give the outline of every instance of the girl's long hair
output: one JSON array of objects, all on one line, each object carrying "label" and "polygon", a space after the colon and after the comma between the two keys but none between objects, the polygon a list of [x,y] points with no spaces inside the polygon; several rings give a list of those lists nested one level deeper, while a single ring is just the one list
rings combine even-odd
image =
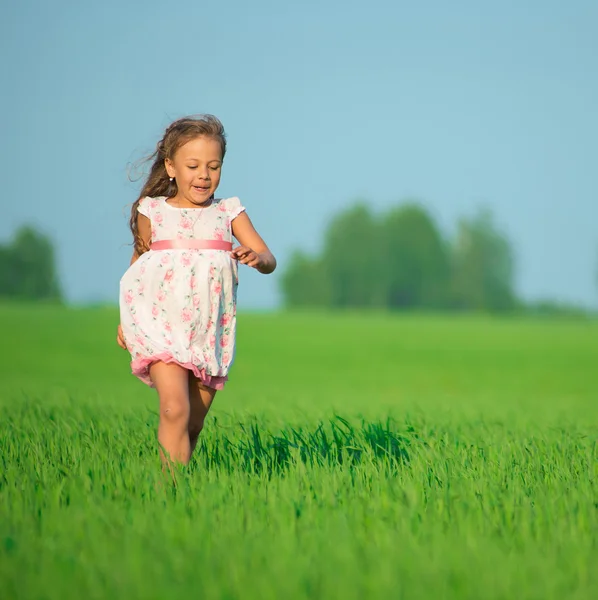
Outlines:
[{"label": "girl's long hair", "polygon": [[138,223],[138,207],[141,200],[146,197],[173,196],[178,192],[176,181],[170,181],[165,165],[165,159],[173,160],[178,149],[187,142],[198,137],[207,137],[217,139],[221,146],[223,160],[226,152],[226,138],[224,128],[221,122],[213,115],[200,115],[182,118],[172,123],[166,130],[162,138],[158,143],[154,152],[146,158],[142,159],[141,163],[153,161],[148,175],[142,188],[139,196],[132,206],[129,224],[133,237],[134,252],[139,256],[150,249],[139,234]]}]

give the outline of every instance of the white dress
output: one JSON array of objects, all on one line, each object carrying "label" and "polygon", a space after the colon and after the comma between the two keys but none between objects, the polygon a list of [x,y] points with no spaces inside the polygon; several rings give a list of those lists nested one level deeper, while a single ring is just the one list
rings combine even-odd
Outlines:
[{"label": "white dress", "polygon": [[[226,250],[167,249],[149,251],[143,254],[127,269],[120,282],[120,316],[124,339],[131,356],[131,372],[145,383],[153,387],[149,374],[149,366],[154,362],[176,363],[190,370],[204,385],[222,390],[234,358],[236,319],[236,303],[238,279],[237,263]],[[188,239],[233,241],[231,223],[245,209],[238,198],[216,199],[206,208],[181,209],[167,204],[166,197],[146,198],[140,200],[138,211],[151,221],[151,242]]]}]

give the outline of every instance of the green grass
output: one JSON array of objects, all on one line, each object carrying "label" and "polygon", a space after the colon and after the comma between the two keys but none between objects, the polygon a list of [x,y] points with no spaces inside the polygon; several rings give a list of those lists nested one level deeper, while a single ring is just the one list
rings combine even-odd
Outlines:
[{"label": "green grass", "polygon": [[77,309],[0,307],[2,377],[0,383],[0,598],[154,598],[193,597],[227,599],[387,598],[550,599],[598,597],[598,402],[598,322],[408,315],[308,314],[240,316],[238,351],[229,386],[217,399],[193,462],[177,474],[177,488],[163,485],[156,449],[156,394],[129,375],[127,355],[115,346],[116,311],[105,309]]}]

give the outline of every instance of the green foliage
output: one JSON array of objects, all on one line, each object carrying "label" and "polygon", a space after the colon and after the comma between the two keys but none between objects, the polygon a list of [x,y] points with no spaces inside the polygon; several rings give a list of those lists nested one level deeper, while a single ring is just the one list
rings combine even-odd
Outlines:
[{"label": "green foliage", "polygon": [[330,304],[336,307],[364,307],[382,305],[380,285],[381,265],[381,243],[378,224],[367,206],[362,203],[340,214],[331,222],[325,235],[323,255],[321,259],[330,288]]},{"label": "green foliage", "polygon": [[572,319],[577,320],[590,320],[595,318],[595,314],[590,309],[574,304],[552,300],[540,300],[527,303],[525,307],[524,313],[529,316]]},{"label": "green foliage", "polygon": [[457,239],[453,247],[453,300],[459,309],[500,311],[511,310],[516,307],[517,301],[514,291],[514,257],[509,241],[496,227],[490,210],[483,210],[470,219],[463,219],[459,222]]},{"label": "green foliage", "polygon": [[55,264],[55,257],[53,245],[49,238],[31,227],[25,226],[17,231],[11,243],[5,246],[0,245],[0,298],[34,301],[60,301],[62,297]]},{"label": "green foliage", "polygon": [[324,269],[323,262],[316,258],[312,258],[296,250],[290,258],[286,269],[282,276],[281,283],[284,296],[288,299],[288,305],[292,307],[313,307],[330,305],[331,299],[331,285]]},{"label": "green foliage", "polygon": [[382,260],[380,271],[386,294],[386,306],[394,308],[442,308],[446,306],[449,277],[449,266],[446,246],[432,218],[420,204],[407,204],[391,210],[381,221],[381,231],[385,246],[381,256]]},{"label": "green foliage", "polygon": [[420,203],[410,202],[390,209],[385,215],[373,215],[367,205],[360,203],[339,214],[328,226],[321,256],[310,257],[298,252],[293,255],[282,279],[282,292],[287,306],[315,306],[331,308],[452,309],[483,311],[502,311],[516,308],[517,302],[514,290],[514,261],[509,241],[496,227],[489,212],[483,212],[471,219],[460,221],[457,239],[452,243],[444,239],[432,217]]}]

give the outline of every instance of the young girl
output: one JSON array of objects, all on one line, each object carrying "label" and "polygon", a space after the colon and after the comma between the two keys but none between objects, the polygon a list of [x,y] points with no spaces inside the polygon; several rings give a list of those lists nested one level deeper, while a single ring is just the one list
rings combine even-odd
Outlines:
[{"label": "young girl", "polygon": [[[276,260],[254,227],[238,198],[217,199],[214,194],[219,185],[226,146],[224,129],[219,120],[210,115],[193,118],[184,118],[170,124],[150,159],[154,160],[139,199],[133,204],[130,225],[134,241],[132,263],[120,281],[120,323],[117,336],[118,344],[131,353],[131,371],[143,382],[157,389],[160,405],[158,439],[171,461],[188,463],[217,390],[223,389],[234,356],[236,319],[237,261],[268,274],[275,270]],[[241,244],[233,250],[232,236]]]}]

